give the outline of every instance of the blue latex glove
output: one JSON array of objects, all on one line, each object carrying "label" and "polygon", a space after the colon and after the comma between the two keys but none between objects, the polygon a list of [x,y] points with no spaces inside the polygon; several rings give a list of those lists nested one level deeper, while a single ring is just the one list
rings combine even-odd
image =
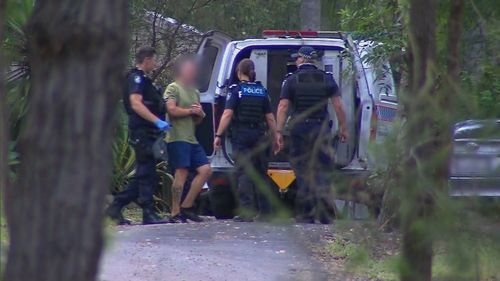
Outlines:
[{"label": "blue latex glove", "polygon": [[171,129],[171,125],[167,122],[159,119],[153,124],[155,124],[157,128],[161,131],[169,131],[167,130]]}]

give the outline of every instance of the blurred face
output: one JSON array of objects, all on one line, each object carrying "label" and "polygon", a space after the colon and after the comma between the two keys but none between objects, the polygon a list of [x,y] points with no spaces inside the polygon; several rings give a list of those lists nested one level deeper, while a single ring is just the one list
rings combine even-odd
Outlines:
[{"label": "blurred face", "polygon": [[194,86],[196,82],[197,74],[198,76],[198,71],[196,63],[193,61],[187,61],[185,62],[184,62],[180,69],[179,78],[184,83],[189,86]]},{"label": "blurred face", "polygon": [[147,73],[151,72],[156,69],[157,65],[156,56],[152,56],[152,57],[145,58],[142,65],[143,71],[147,72]]},{"label": "blurred face", "polygon": [[298,65],[302,64],[306,61],[305,60],[304,58],[299,56],[298,58],[297,56],[296,63]]}]

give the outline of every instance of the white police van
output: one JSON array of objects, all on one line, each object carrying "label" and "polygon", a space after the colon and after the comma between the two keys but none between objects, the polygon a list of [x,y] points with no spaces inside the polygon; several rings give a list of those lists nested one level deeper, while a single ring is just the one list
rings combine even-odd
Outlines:
[{"label": "white police van", "polygon": [[[320,55],[317,66],[328,72],[332,72],[339,86],[347,117],[350,138],[344,143],[336,145],[335,164],[332,169],[343,173],[358,174],[368,171],[371,167],[368,147],[371,142],[379,142],[387,135],[397,114],[398,104],[391,70],[388,63],[372,64],[366,59],[374,43],[352,40],[347,33],[339,32],[267,30],[263,32],[263,38],[233,41],[230,37],[220,32],[212,31],[205,34],[198,50],[202,63],[199,85],[202,104],[207,116],[197,130],[197,137],[209,156],[214,175],[209,185],[214,192],[219,188],[229,186],[229,175],[233,167],[232,151],[229,139],[230,135],[226,136],[222,151],[215,152],[213,146],[213,138],[224,108],[228,87],[237,82],[235,71],[237,65],[243,58],[250,58],[255,62],[257,78],[268,90],[274,112],[276,113],[282,82],[287,74],[297,69],[290,55],[305,45],[314,47]],[[268,173],[276,185],[276,190],[285,193],[294,182],[295,177],[288,162],[286,147],[283,152],[271,159]],[[335,135],[338,127],[334,110],[330,104],[331,135]]]}]

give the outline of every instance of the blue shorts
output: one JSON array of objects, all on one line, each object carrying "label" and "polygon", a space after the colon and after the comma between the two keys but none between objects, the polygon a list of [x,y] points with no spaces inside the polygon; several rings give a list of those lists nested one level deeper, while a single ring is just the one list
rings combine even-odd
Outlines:
[{"label": "blue shorts", "polygon": [[168,143],[167,147],[170,167],[174,170],[184,168],[192,170],[196,169],[209,163],[206,153],[203,148],[200,144],[194,144],[186,142],[180,141]]}]

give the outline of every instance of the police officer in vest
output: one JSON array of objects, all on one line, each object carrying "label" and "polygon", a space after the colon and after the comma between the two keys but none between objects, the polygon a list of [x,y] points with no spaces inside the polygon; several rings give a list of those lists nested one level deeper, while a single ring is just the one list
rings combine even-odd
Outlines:
[{"label": "police officer in vest", "polygon": [[214,148],[220,149],[222,142],[222,136],[232,120],[232,146],[236,156],[237,175],[238,181],[239,215],[234,218],[235,221],[248,222],[252,221],[257,217],[264,220],[270,212],[270,207],[263,190],[270,186],[260,186],[257,182],[267,182],[267,176],[269,145],[269,139],[273,144],[273,149],[277,150],[276,122],[271,109],[270,100],[265,87],[259,82],[255,82],[256,76],[254,62],[249,59],[244,59],[237,65],[237,75],[240,82],[229,87],[226,104],[214,141]]},{"label": "police officer in vest", "polygon": [[127,76],[126,88],[123,99],[126,111],[129,117],[128,128],[129,126],[129,142],[132,146],[135,152],[136,159],[135,168],[135,173],[133,177],[126,188],[115,196],[113,202],[107,210],[107,215],[109,216],[119,224],[129,224],[131,223],[122,216],[122,208],[133,201],[137,202],[142,207],[143,213],[143,224],[151,224],[164,223],[169,222],[159,217],[154,210],[153,205],[153,194],[158,184],[158,179],[156,171],[156,167],[157,161],[153,154],[153,143],[161,136],[161,132],[169,129],[170,125],[165,121],[166,113],[165,101],[163,100],[161,91],[153,84],[151,79],[147,75],[155,69],[156,65],[155,54],[155,49],[148,47],[142,47],[137,52],[135,57],[136,63],[136,67],[129,72]]},{"label": "police officer in vest", "polygon": [[297,179],[298,190],[295,203],[296,207],[296,221],[306,223],[314,223],[317,217],[321,223],[330,223],[333,218],[335,209],[328,177],[333,167],[332,158],[330,154],[331,140],[331,130],[329,122],[327,106],[331,100],[339,123],[339,139],[344,142],[348,137],[346,125],[346,117],[338,87],[331,73],[324,72],[315,66],[314,62],[317,57],[317,53],[312,47],[304,46],[299,49],[298,53],[292,55],[298,67],[297,71],[287,76],[283,83],[277,115],[277,125],[278,141],[281,148],[283,147],[283,139],[282,132],[284,128],[289,108],[292,107],[293,111],[288,125],[290,129],[290,160]]}]

